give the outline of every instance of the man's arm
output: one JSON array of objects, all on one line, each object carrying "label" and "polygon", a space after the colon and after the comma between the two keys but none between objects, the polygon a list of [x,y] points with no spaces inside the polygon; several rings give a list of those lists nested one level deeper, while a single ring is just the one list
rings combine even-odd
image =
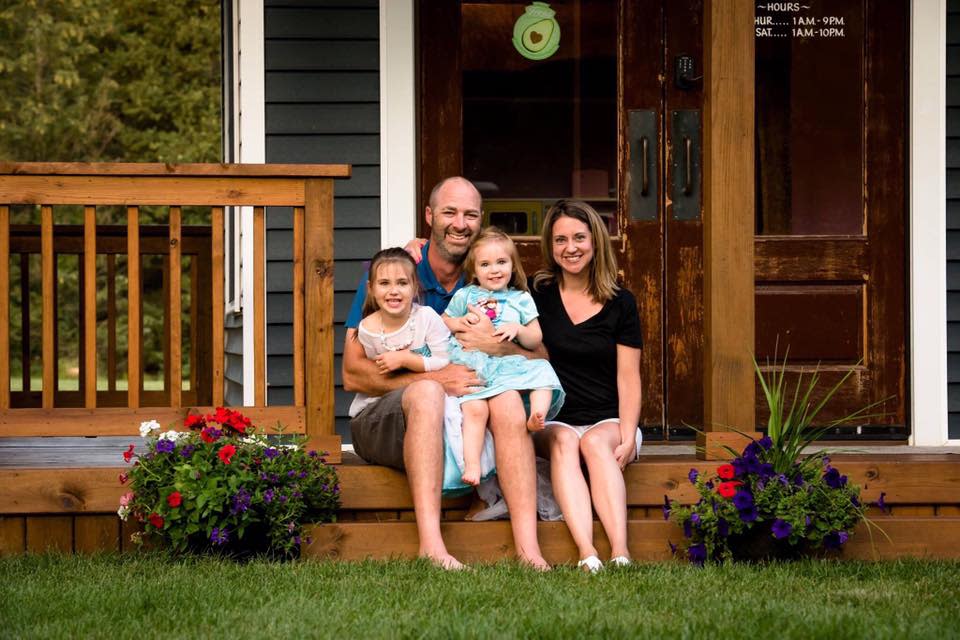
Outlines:
[{"label": "man's arm", "polygon": [[462,328],[454,332],[464,350],[478,350],[493,356],[521,355],[529,359],[547,359],[547,353],[542,344],[536,349],[529,350],[511,341],[500,341],[499,337],[495,336],[493,325],[489,317],[474,306],[468,306],[469,310],[479,316],[479,322],[472,325],[465,324]]},{"label": "man's arm", "polygon": [[380,396],[396,389],[402,388],[419,379],[429,379],[437,381],[443,385],[448,395],[461,396],[471,392],[483,384],[473,371],[461,365],[448,365],[440,370],[423,373],[416,373],[405,371],[382,374],[375,362],[367,358],[362,346],[356,338],[356,329],[347,329],[344,344],[342,363],[342,372],[343,386],[346,391],[359,392],[371,396]]}]

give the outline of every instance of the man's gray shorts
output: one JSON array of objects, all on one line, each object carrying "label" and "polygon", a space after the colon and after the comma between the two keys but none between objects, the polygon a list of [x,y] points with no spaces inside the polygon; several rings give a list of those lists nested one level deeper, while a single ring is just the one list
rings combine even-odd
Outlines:
[{"label": "man's gray shorts", "polygon": [[354,450],[357,455],[370,463],[387,466],[400,470],[404,470],[403,445],[405,433],[405,419],[402,409],[403,388],[391,391],[350,420],[350,424]]}]

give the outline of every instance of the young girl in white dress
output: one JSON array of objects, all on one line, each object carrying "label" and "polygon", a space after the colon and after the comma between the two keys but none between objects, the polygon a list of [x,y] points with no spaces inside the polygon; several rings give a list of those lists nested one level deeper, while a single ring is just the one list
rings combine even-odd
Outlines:
[{"label": "young girl in white dress", "polygon": [[[455,293],[442,317],[453,333],[462,327],[461,323],[475,324],[481,319],[469,310],[468,305],[476,308],[493,322],[494,333],[501,341],[514,340],[529,351],[538,348],[542,341],[537,309],[527,289],[527,284],[515,245],[508,235],[496,227],[487,227],[479,235],[469,250],[464,265],[465,278],[470,283]],[[509,390],[528,391],[529,415],[526,428],[531,431],[543,430],[545,423],[559,411],[564,399],[564,393],[556,374],[546,359],[526,359],[523,355],[492,356],[480,351],[464,351],[455,337],[450,337],[450,362],[470,367],[486,383],[485,387],[461,398],[464,469],[462,479],[465,484],[476,485],[480,482],[480,459],[489,412],[486,400]]]},{"label": "young girl in white dress", "polygon": [[[432,308],[415,303],[419,288],[415,263],[407,252],[399,248],[388,248],[375,254],[370,264],[367,295],[356,337],[363,347],[366,357],[376,362],[383,374],[401,369],[420,372],[437,370],[449,364],[448,351],[449,331],[440,317]],[[350,406],[349,414],[352,418],[380,398],[358,393]]]}]

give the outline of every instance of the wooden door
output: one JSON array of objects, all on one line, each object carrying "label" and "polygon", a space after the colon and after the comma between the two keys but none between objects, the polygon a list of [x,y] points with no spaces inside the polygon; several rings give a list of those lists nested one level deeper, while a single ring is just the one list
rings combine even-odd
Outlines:
[{"label": "wooden door", "polygon": [[[699,187],[684,215],[674,217],[669,188],[673,177],[673,111],[691,111],[698,124],[703,84],[696,78],[702,62],[702,12],[700,0],[574,0],[549,4],[562,36],[555,54],[544,60],[526,60],[510,42],[514,26],[530,4],[526,2],[430,2],[419,3],[421,201],[425,204],[431,187],[444,176],[461,174],[477,183],[484,197],[486,222],[507,228],[516,240],[529,273],[540,267],[539,230],[543,215],[554,200],[572,197],[589,201],[608,221],[625,285],[639,298],[645,344],[642,358],[643,400],[642,421],[648,436],[664,437],[664,426],[702,423],[702,232]],[[689,83],[681,89],[675,81],[675,58],[682,54],[694,60]],[[636,190],[645,170],[646,196],[638,202]],[[641,120],[646,129],[635,130]],[[698,154],[693,163],[699,172]],[[641,156],[649,163],[640,167]]]},{"label": "wooden door", "polygon": [[[853,374],[825,416],[841,416],[873,402],[884,402],[864,428],[846,431],[854,435],[900,437],[906,436],[906,192],[906,115],[909,9],[905,0],[811,0],[802,12],[793,16],[757,9],[756,61],[757,131],[756,143],[757,233],[755,241],[757,356],[762,361],[788,349],[792,369],[820,367],[825,386],[852,370]],[[767,30],[768,23],[790,25]],[[765,418],[764,407],[758,405],[758,417]]]},{"label": "wooden door", "polygon": [[[525,2],[432,0],[418,4],[421,208],[434,184],[445,175],[464,175],[480,185],[487,221],[507,227],[515,236],[529,272],[539,267],[538,229],[549,202],[569,196],[590,201],[608,219],[625,285],[638,297],[644,334],[642,423],[649,438],[691,437],[690,427],[703,425],[703,234],[701,126],[703,41],[703,0],[574,0],[550,3],[562,35],[556,54],[545,60],[525,60],[510,43],[513,26],[529,4]],[[759,25],[766,18],[788,26],[796,18],[757,11],[757,121],[756,354],[761,361],[788,347],[795,367],[821,365],[827,384],[853,367],[855,374],[834,405],[833,416],[882,398],[895,398],[870,424],[900,434],[905,423],[904,305],[904,191],[906,3],[875,0],[819,0],[796,6],[807,16],[842,18],[841,35],[796,33],[789,26],[783,37],[767,38]]]}]

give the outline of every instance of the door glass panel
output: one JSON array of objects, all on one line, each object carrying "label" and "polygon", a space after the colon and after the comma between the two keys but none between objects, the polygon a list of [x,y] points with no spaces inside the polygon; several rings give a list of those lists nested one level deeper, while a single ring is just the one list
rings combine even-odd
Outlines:
[{"label": "door glass panel", "polygon": [[[612,232],[616,235],[617,167],[617,13],[615,0],[579,0],[550,3],[554,25],[542,6],[535,7],[528,2],[463,2],[461,14],[461,48],[463,103],[463,174],[476,183],[483,196],[487,221],[517,235],[538,235],[543,213],[555,200],[572,197],[589,201],[609,222]],[[520,34],[535,51],[547,46],[557,26],[561,37],[555,52],[541,60],[524,57],[513,43],[515,26],[522,15]]]},{"label": "door glass panel", "polygon": [[863,205],[864,155],[864,0],[807,0],[801,3],[758,3],[756,13],[756,233],[765,235],[860,234],[864,232]]}]

